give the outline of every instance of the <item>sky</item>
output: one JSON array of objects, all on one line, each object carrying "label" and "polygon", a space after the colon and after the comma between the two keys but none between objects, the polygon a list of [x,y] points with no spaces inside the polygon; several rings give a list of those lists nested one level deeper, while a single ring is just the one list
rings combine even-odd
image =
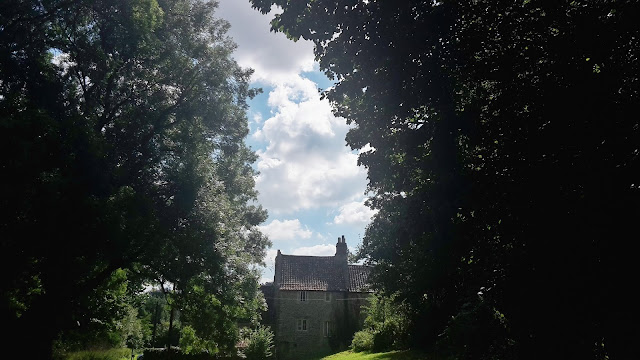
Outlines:
[{"label": "sky", "polygon": [[242,66],[254,69],[251,86],[263,88],[263,92],[249,102],[248,118],[251,132],[245,141],[260,157],[254,165],[259,174],[256,178],[256,187],[259,193],[258,201],[269,212],[269,219],[259,227],[274,244],[267,252],[261,282],[273,281],[275,256],[278,249],[285,254],[326,256],[334,255],[338,237],[344,235],[350,251],[355,251],[374,212],[364,205],[367,178],[365,168],[357,166],[358,151],[353,151],[346,145],[345,136],[349,128],[344,118],[333,116],[328,100],[320,100],[319,92],[334,85],[319,69],[318,63],[314,61],[313,43],[302,39],[296,42],[287,39],[284,34],[271,32],[269,23],[277,9],[266,15],[252,9],[248,0],[220,0],[216,16],[231,22],[229,33],[238,46],[233,57]]}]

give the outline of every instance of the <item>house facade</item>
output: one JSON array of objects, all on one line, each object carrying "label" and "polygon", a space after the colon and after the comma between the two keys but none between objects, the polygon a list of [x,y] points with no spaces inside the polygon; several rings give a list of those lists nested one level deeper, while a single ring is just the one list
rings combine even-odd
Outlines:
[{"label": "house facade", "polygon": [[269,309],[265,320],[270,323],[275,334],[275,352],[278,360],[296,359],[298,360],[339,351],[347,348],[355,332],[360,329],[364,320],[364,314],[360,307],[366,304],[370,293],[367,286],[367,280],[370,268],[363,265],[348,264],[348,249],[343,235],[336,245],[336,252],[334,256],[306,256],[284,255],[279,250],[275,261],[275,274],[273,284],[263,287]]}]

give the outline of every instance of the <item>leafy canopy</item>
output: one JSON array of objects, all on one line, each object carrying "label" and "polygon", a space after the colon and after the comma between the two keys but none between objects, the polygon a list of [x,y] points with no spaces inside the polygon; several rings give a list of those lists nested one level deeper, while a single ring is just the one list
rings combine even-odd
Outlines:
[{"label": "leafy canopy", "polygon": [[632,335],[620,329],[627,310],[636,308],[625,293],[634,267],[628,238],[640,213],[640,193],[637,188],[639,128],[637,109],[640,102],[638,82],[639,23],[634,19],[640,5],[634,1],[468,1],[252,0],[254,7],[266,14],[274,4],[283,9],[272,21],[272,30],[286,33],[292,40],[303,38],[313,41],[320,68],[339,83],[322,95],[330,100],[336,113],[354,126],[345,139],[353,149],[367,148],[358,159],[368,170],[370,206],[379,210],[366,233],[359,256],[376,265],[373,280],[377,288],[408,305],[414,344],[440,350],[460,358],[631,357]]},{"label": "leafy canopy", "polygon": [[[143,282],[171,283],[179,294],[190,294],[195,279],[206,284],[206,297],[215,296],[226,327],[241,310],[229,310],[251,302],[257,291],[236,285],[256,280],[248,265],[262,261],[268,241],[255,227],[267,218],[265,210],[252,204],[256,197],[251,164],[257,157],[242,141],[247,134],[246,99],[257,92],[247,84],[252,71],[240,68],[231,57],[235,45],[227,36],[228,23],[213,16],[216,3],[197,0],[52,0],[33,2],[7,0],[0,7],[0,167],[4,176],[0,196],[1,270],[7,280],[2,285],[2,320],[12,329],[16,344],[33,338],[44,359],[52,341],[62,329],[88,326],[91,320],[83,316],[86,307],[102,293],[94,291],[118,269],[129,269],[135,282],[130,285],[139,291]],[[232,341],[229,334],[208,333],[194,325],[201,335],[226,344]]]}]

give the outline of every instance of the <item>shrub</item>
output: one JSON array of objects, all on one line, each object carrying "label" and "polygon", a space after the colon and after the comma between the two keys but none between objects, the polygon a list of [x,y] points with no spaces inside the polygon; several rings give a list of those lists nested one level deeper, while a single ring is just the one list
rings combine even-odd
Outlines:
[{"label": "shrub", "polygon": [[376,352],[381,352],[390,350],[394,348],[394,328],[390,326],[383,326],[373,332],[373,350]]},{"label": "shrub", "polygon": [[263,360],[272,358],[273,340],[274,335],[269,327],[259,326],[259,327],[247,333],[245,338],[247,346],[244,350],[244,354],[248,360]]},{"label": "shrub", "polygon": [[218,352],[218,349],[214,341],[207,340],[203,339],[197,336],[195,329],[190,326],[186,326],[182,328],[179,343],[180,348],[182,353],[187,354],[192,354],[209,353],[214,354]]},{"label": "shrub", "polygon": [[[401,302],[397,302],[394,295],[389,296],[375,295],[370,298],[369,305],[364,308],[367,314],[364,324],[367,335],[359,335],[362,336],[368,336],[365,349],[378,352],[382,351],[406,349],[408,346],[409,332],[409,309],[407,305]],[[358,339],[358,342],[365,339]]]},{"label": "shrub", "polygon": [[363,330],[355,333],[352,342],[351,347],[353,351],[358,352],[372,350],[374,345],[374,334],[369,330]]},{"label": "shrub", "polygon": [[442,349],[457,359],[474,359],[483,357],[496,359],[505,358],[514,358],[514,343],[510,335],[508,322],[504,314],[481,298],[467,301],[451,319],[438,341],[437,345]]}]

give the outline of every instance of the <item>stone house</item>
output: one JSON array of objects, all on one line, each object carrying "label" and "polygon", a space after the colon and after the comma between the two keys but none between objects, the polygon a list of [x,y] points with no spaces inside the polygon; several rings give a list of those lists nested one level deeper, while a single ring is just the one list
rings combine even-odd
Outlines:
[{"label": "stone house", "polygon": [[274,329],[275,354],[279,360],[294,359],[298,360],[339,351],[347,348],[355,332],[361,328],[365,316],[361,309],[370,294],[367,283],[370,268],[363,265],[348,264],[348,249],[343,235],[337,242],[335,256],[307,256],[285,255],[278,251],[275,261],[275,270],[274,283],[262,286],[269,309],[262,319]]}]

